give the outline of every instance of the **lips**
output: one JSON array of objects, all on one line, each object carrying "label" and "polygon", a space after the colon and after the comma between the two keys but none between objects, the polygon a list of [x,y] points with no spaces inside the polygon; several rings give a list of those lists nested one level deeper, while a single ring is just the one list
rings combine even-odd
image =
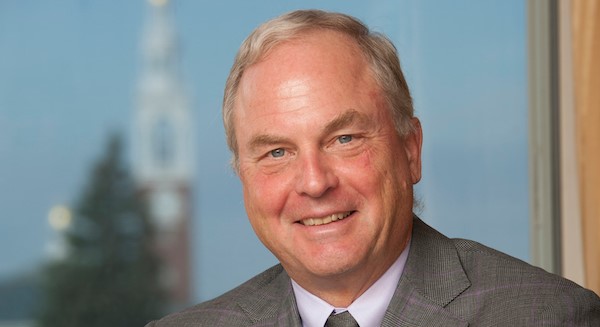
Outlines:
[{"label": "lips", "polygon": [[325,225],[336,221],[341,220],[347,217],[353,213],[353,211],[349,211],[349,212],[338,213],[323,217],[317,218],[310,218],[302,220],[300,222],[306,226],[308,226]]}]

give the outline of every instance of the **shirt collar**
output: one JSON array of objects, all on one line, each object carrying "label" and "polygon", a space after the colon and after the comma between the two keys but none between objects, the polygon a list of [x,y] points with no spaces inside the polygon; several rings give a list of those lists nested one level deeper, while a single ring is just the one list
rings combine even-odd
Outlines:
[{"label": "shirt collar", "polygon": [[323,327],[330,314],[334,311],[338,313],[348,310],[361,327],[380,326],[388,306],[392,298],[403,271],[407,259],[410,246],[410,241],[398,258],[386,272],[368,289],[347,308],[337,308],[333,306],[309,292],[292,280],[292,285],[303,327]]}]

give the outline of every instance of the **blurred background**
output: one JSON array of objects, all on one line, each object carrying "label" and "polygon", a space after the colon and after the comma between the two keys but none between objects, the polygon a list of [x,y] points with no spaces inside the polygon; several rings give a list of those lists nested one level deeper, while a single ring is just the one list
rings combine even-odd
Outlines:
[{"label": "blurred background", "polygon": [[108,1],[74,0],[55,1],[7,0],[0,3],[0,326],[136,326],[162,315],[217,296],[276,263],[276,259],[259,243],[246,219],[239,181],[230,168],[220,113],[224,83],[240,42],[261,22],[293,9],[314,8],[344,12],[362,20],[370,27],[389,36],[396,46],[424,129],[423,178],[416,189],[423,206],[420,217],[449,236],[475,240],[599,290],[599,232],[599,172],[598,97],[593,91],[600,75],[598,63],[600,6],[595,1],[473,0],[447,1],[388,0],[368,1],[230,1],[154,0]]}]

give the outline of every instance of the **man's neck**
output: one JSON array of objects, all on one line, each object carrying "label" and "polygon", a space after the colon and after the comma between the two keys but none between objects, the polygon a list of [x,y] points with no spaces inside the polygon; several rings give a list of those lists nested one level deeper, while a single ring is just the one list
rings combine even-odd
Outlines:
[{"label": "man's neck", "polygon": [[340,274],[323,277],[321,276],[313,276],[304,279],[299,276],[290,276],[296,283],[306,290],[335,307],[347,307],[352,303],[373,285],[396,261],[408,244],[410,239],[408,239],[405,244],[395,256],[390,256],[387,262],[382,263],[366,262],[361,265],[363,267],[376,267],[373,269],[358,269],[346,271]]},{"label": "man's neck", "polygon": [[330,303],[310,292],[292,280],[292,284],[299,312],[304,326],[322,326],[325,322],[333,310],[340,311],[348,310],[361,326],[380,326],[386,310],[394,294],[408,257],[409,247],[408,245],[400,256],[382,276],[365,291],[348,305],[338,306]]}]

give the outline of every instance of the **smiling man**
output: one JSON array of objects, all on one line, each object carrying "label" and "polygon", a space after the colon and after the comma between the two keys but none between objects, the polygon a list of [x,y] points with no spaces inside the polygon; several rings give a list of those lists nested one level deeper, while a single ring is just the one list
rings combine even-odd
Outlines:
[{"label": "smiling man", "polygon": [[419,121],[413,114],[412,102],[394,47],[384,36],[370,32],[362,23],[346,15],[316,11],[296,11],[267,22],[255,30],[241,46],[226,85],[223,110],[224,122],[234,167],[242,181],[245,205],[250,222],[258,237],[281,263],[222,296],[150,324],[156,326],[468,326],[600,325],[600,301],[595,294],[559,277],[471,241],[447,239],[413,215],[413,186],[421,179],[421,155],[422,133]]}]

